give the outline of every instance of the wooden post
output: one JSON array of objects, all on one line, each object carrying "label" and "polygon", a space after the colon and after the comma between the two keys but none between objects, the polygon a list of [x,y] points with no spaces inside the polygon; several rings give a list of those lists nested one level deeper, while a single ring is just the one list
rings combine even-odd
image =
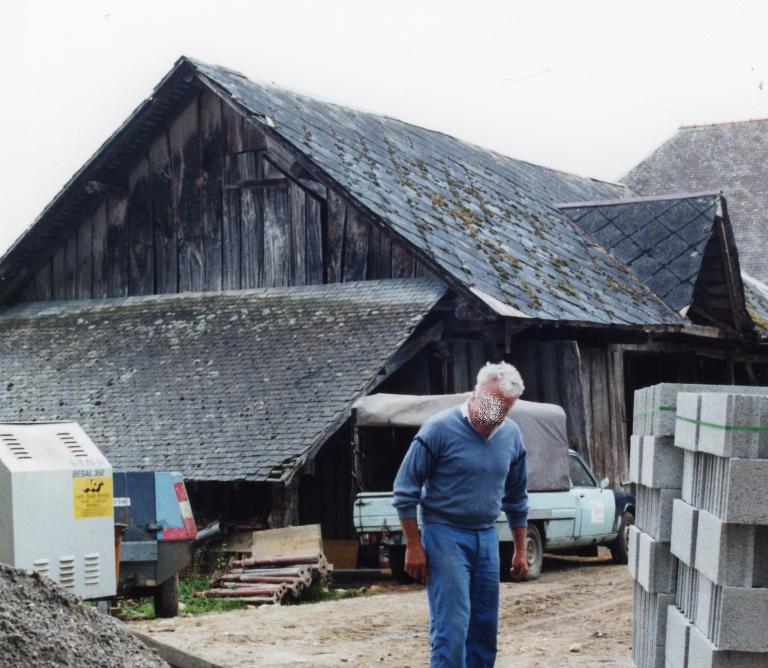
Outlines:
[{"label": "wooden post", "polygon": [[280,528],[297,525],[299,522],[298,509],[298,477],[294,477],[289,483],[274,483],[272,486],[272,506],[268,520],[270,528]]}]

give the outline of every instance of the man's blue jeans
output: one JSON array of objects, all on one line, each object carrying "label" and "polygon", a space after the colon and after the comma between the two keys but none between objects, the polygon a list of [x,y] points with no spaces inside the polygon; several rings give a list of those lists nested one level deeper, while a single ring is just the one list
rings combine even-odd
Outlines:
[{"label": "man's blue jeans", "polygon": [[429,575],[427,586],[430,614],[431,668],[482,668],[494,666],[497,646],[499,595],[499,561],[497,529],[469,530],[436,523],[425,523],[422,528],[422,541],[427,556]]}]

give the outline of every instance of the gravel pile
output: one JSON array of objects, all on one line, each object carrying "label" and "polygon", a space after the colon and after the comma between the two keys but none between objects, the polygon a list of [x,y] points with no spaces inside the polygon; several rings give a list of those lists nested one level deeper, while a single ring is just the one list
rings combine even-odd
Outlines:
[{"label": "gravel pile", "polygon": [[48,579],[0,564],[0,666],[47,668],[65,667],[111,668],[121,666],[136,668],[168,668],[167,664],[129,632],[122,623],[82,604],[80,600],[62,589]]}]

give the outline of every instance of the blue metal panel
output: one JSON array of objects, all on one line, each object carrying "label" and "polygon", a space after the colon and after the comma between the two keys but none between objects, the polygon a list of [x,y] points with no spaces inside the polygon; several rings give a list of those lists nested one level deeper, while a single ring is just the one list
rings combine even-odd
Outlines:
[{"label": "blue metal panel", "polygon": [[129,528],[122,538],[124,543],[132,541],[152,540],[156,538],[154,531],[150,531],[148,527],[155,524],[155,493],[154,474],[150,472],[119,472],[113,474],[114,495],[115,499],[128,499],[129,505],[116,505],[115,510],[115,522],[126,524]]},{"label": "blue metal panel", "polygon": [[[182,477],[179,473],[155,472],[154,476],[157,523],[165,529],[172,528],[184,528],[185,524],[178,498],[176,492],[175,483],[184,482]],[[158,539],[163,540],[163,532],[157,532]]]}]

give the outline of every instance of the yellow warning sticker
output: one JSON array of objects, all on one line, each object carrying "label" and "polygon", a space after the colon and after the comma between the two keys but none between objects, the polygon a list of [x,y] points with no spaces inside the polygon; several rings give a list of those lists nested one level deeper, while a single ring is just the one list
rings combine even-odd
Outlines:
[{"label": "yellow warning sticker", "polygon": [[113,517],[113,493],[111,476],[77,476],[73,478],[74,512],[74,519],[105,517]]}]

